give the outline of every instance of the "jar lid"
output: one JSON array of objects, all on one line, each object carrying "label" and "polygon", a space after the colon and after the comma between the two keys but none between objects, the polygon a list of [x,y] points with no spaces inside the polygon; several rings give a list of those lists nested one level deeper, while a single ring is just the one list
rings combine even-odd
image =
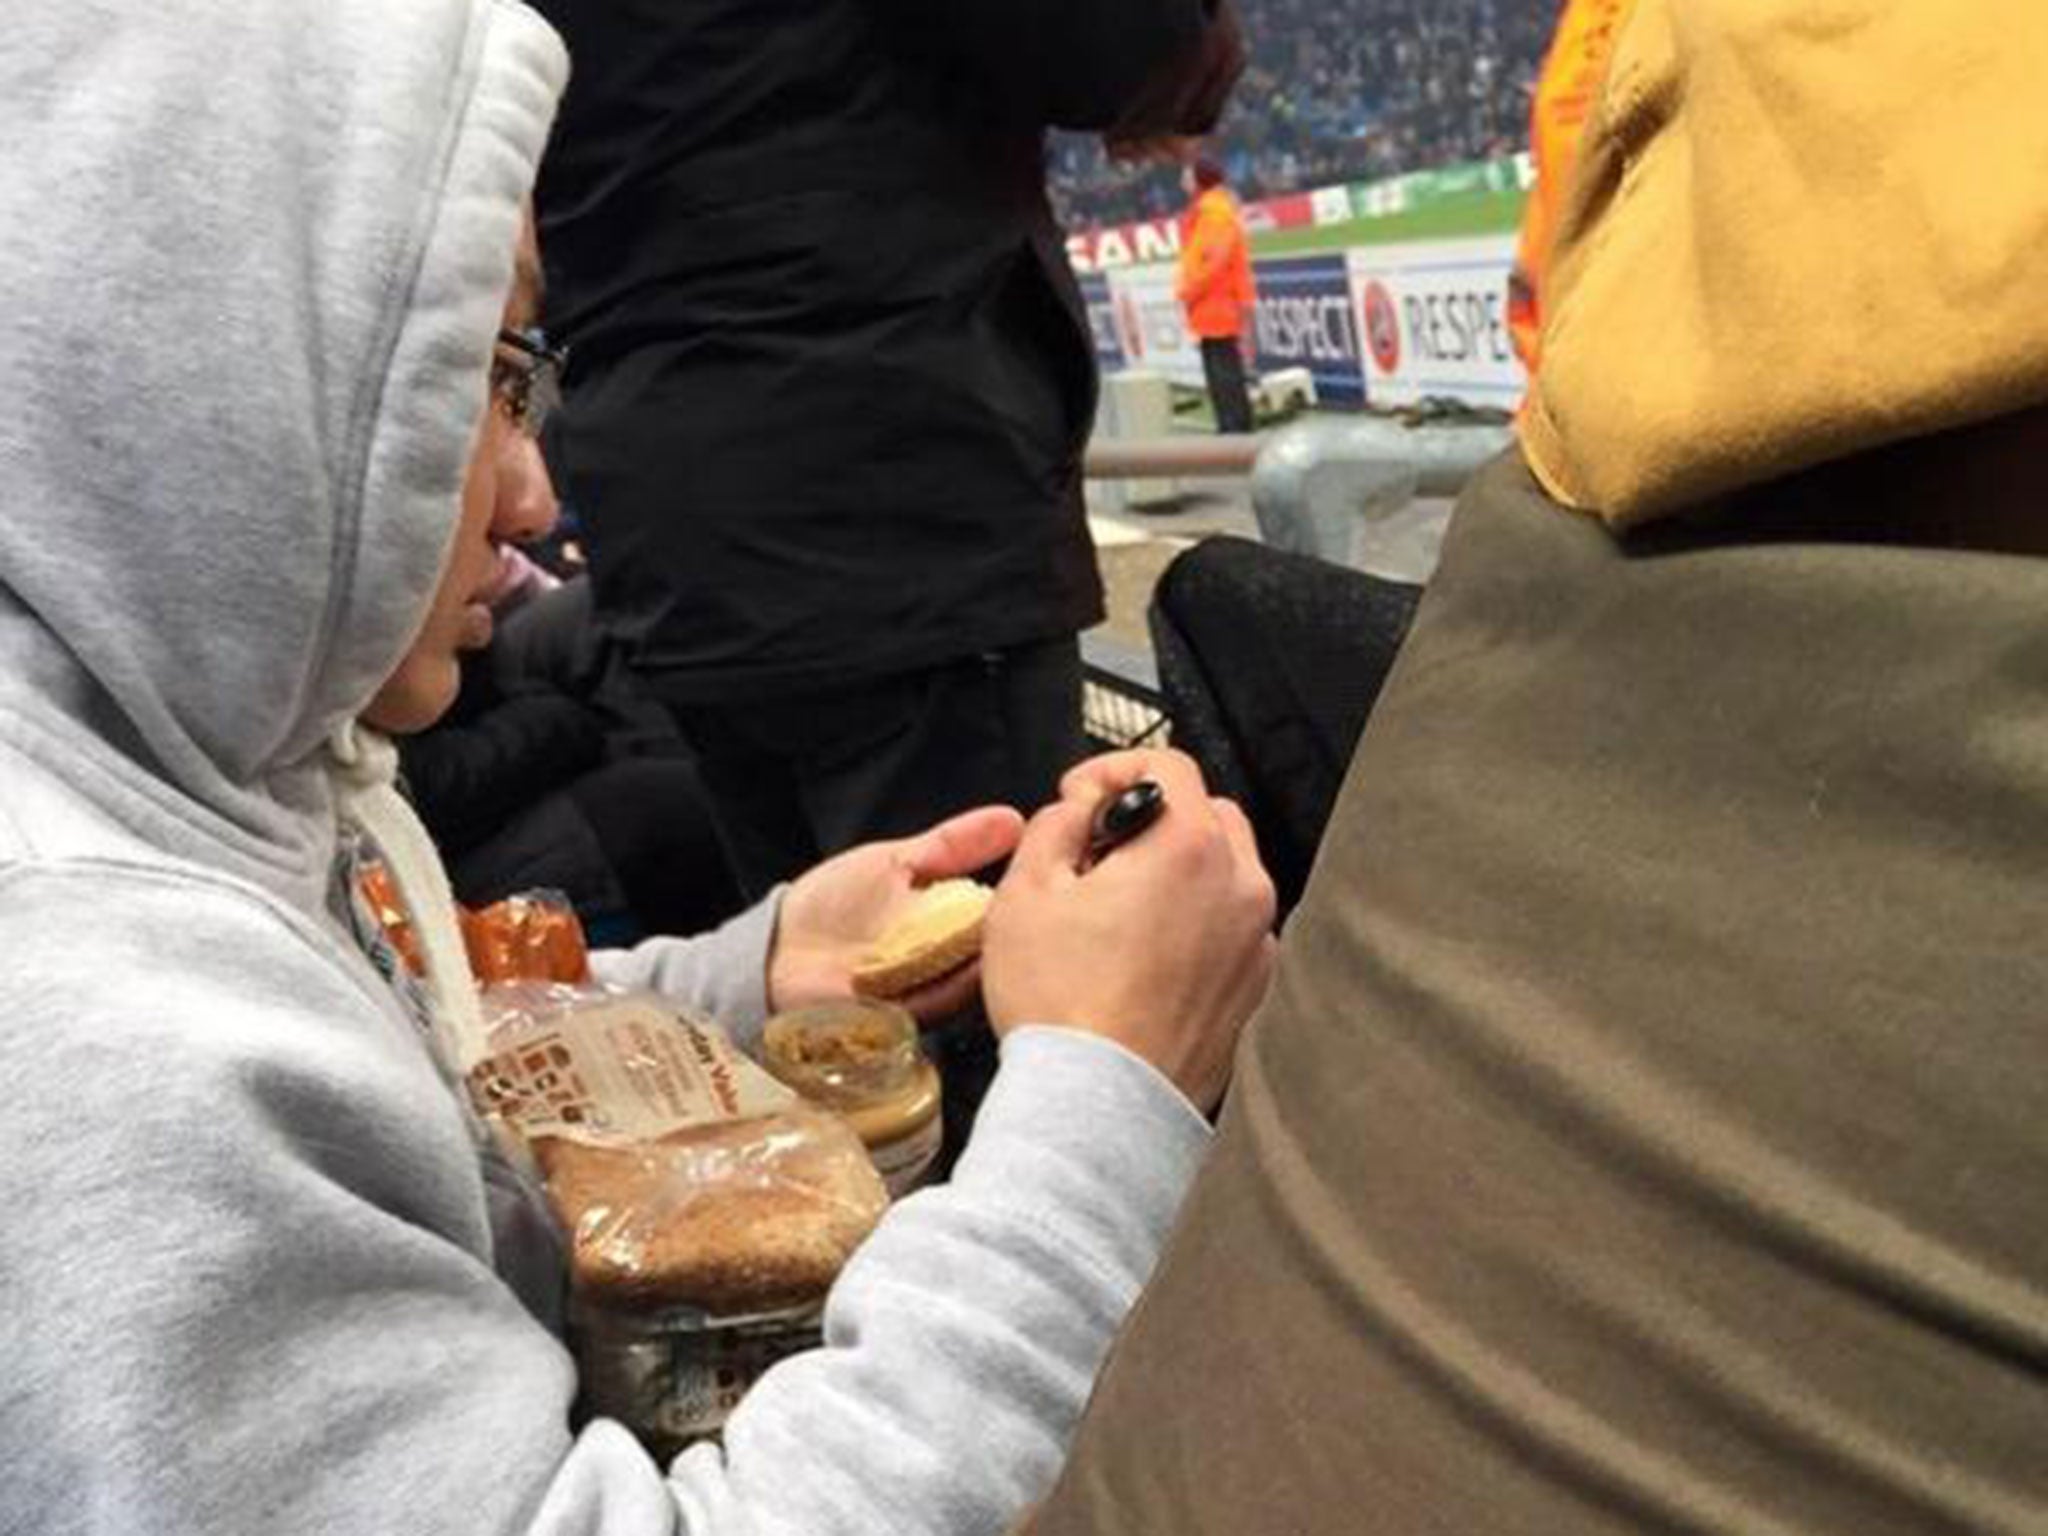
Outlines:
[{"label": "jar lid", "polygon": [[682,1303],[646,1308],[611,1305],[572,1294],[568,1309],[568,1322],[577,1335],[595,1341],[622,1343],[710,1334],[745,1337],[816,1333],[821,1323],[824,1301],[822,1294],[815,1299],[768,1311],[719,1313]]},{"label": "jar lid", "polygon": [[772,1075],[813,1102],[842,1111],[861,1109],[900,1096],[916,1082],[923,1061],[915,1018],[897,1004],[871,1000],[848,1000],[788,1011],[770,1018],[763,1032],[763,1063]]}]

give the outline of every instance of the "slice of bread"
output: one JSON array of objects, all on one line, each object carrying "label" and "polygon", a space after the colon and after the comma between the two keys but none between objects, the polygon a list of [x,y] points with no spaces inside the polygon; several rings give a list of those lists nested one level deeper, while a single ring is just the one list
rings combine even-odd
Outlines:
[{"label": "slice of bread", "polygon": [[994,892],[969,878],[938,882],[919,893],[914,903],[887,928],[853,970],[853,990],[861,996],[886,999],[902,997],[941,978],[980,955],[983,922]]},{"label": "slice of bread", "polygon": [[572,1238],[572,1277],[579,1296],[604,1305],[641,1310],[688,1305],[719,1315],[748,1315],[817,1303],[884,1211],[888,1197],[859,1139],[839,1117],[801,1109],[777,1115],[691,1127],[650,1142],[596,1145],[550,1136],[533,1144],[554,1207]]}]

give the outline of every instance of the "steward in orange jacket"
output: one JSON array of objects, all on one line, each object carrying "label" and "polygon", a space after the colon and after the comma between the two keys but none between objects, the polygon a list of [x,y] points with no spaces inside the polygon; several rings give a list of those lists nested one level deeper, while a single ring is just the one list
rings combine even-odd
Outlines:
[{"label": "steward in orange jacket", "polygon": [[1189,213],[1179,264],[1178,295],[1203,355],[1205,376],[1220,432],[1243,433],[1252,431],[1252,413],[1243,359],[1242,336],[1257,299],[1246,232],[1236,202],[1224,184],[1222,168],[1205,158],[1191,167],[1186,175],[1194,201]]}]

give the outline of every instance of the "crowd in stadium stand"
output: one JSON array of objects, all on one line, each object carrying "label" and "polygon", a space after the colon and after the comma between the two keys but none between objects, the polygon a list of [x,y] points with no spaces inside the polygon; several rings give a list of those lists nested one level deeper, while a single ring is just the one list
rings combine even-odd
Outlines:
[{"label": "crowd in stadium stand", "polygon": [[[1512,152],[1525,146],[1531,88],[1557,12],[1555,0],[1241,0],[1240,9],[1252,62],[1214,147],[1236,190],[1257,199]],[[1172,172],[1123,170],[1107,163],[1098,140],[1081,135],[1056,135],[1049,178],[1056,210],[1070,229],[1177,213],[1185,200]]]}]

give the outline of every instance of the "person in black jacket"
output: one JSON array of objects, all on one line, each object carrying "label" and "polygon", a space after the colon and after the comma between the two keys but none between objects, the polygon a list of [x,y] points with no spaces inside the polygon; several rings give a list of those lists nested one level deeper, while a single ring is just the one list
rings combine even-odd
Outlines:
[{"label": "person in black jacket", "polygon": [[566,402],[550,447],[559,479],[586,522],[600,616],[697,749],[734,868],[750,897],[830,852],[987,801],[1040,805],[1080,751],[1078,631],[1102,617],[1102,594],[1083,513],[1079,468],[1097,387],[1084,314],[1044,192],[1045,128],[1101,129],[1125,151],[1211,126],[1243,62],[1234,17],[1215,0],[1000,5],[963,0],[538,0],[571,45],[575,73],[536,196],[548,277],[548,326],[571,346]]}]

